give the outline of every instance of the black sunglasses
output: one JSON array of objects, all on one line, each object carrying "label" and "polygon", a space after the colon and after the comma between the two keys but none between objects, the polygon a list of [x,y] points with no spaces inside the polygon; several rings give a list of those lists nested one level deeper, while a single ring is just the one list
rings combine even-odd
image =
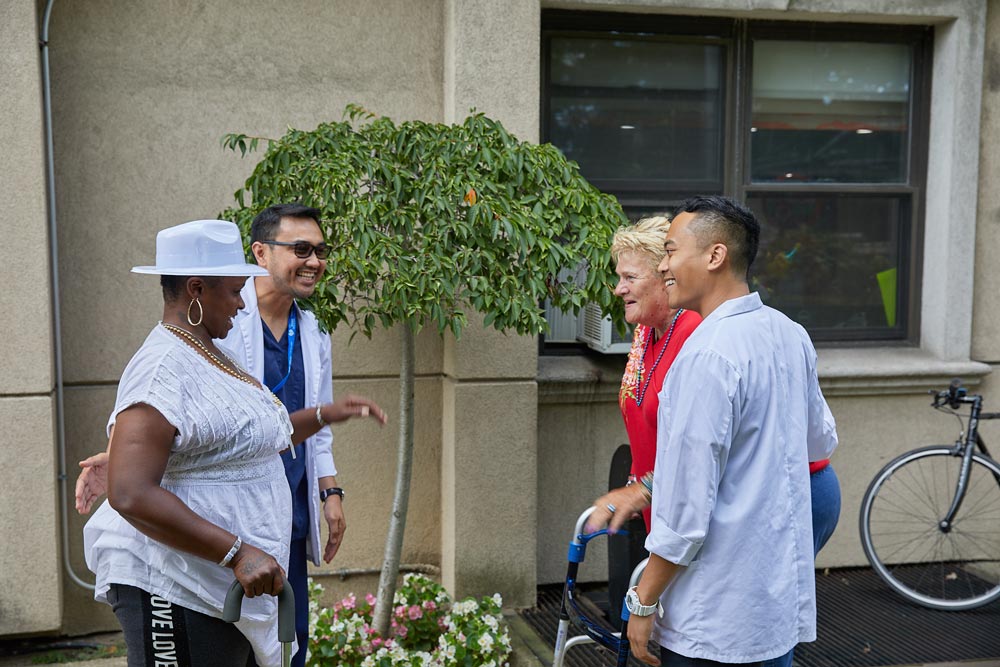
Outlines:
[{"label": "black sunglasses", "polygon": [[291,247],[296,257],[305,259],[309,257],[315,252],[317,259],[322,260],[327,258],[331,251],[331,247],[323,243],[315,245],[305,241],[287,242],[283,242],[271,240],[266,240],[261,242],[271,245]]}]

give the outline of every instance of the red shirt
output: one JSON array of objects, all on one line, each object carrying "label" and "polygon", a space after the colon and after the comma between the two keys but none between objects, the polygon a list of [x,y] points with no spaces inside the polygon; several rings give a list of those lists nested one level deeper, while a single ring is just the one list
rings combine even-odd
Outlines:
[{"label": "red shirt", "polygon": [[[631,473],[638,479],[654,468],[655,463],[658,402],[658,394],[662,387],[667,372],[684,343],[702,320],[695,311],[685,310],[677,317],[671,333],[655,341],[647,341],[648,337],[655,332],[650,328],[639,324],[636,328],[620,391],[619,402],[629,440],[632,457]],[[648,530],[650,526],[650,509],[648,508],[642,513]],[[649,368],[653,372],[650,378]]]}]

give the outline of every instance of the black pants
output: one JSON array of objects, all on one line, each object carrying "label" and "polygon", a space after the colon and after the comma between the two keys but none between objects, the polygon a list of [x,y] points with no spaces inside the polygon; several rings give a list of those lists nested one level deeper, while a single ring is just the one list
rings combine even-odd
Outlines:
[{"label": "black pants", "polygon": [[112,584],[108,593],[108,600],[123,630],[129,667],[244,667],[255,664],[249,642],[234,624],[178,606],[138,588],[126,585]]},{"label": "black pants", "polygon": [[[661,667],[723,667],[730,663],[722,663],[705,659],[691,658],[683,656],[660,646]],[[756,663],[742,664],[738,667],[759,667],[762,663]]]}]

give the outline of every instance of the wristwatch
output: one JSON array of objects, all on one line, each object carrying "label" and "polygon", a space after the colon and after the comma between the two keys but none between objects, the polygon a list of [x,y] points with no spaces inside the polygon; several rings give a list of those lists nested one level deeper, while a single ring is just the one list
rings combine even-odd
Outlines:
[{"label": "wristwatch", "polygon": [[336,495],[343,499],[344,495],[344,490],[339,487],[333,487],[319,491],[319,497],[321,502],[325,502],[330,496]]},{"label": "wristwatch", "polygon": [[654,605],[643,605],[640,600],[637,591],[637,587],[634,586],[627,591],[625,598],[625,605],[630,614],[639,617],[644,617],[652,615],[656,611],[661,618],[663,615],[663,610],[658,599]]}]

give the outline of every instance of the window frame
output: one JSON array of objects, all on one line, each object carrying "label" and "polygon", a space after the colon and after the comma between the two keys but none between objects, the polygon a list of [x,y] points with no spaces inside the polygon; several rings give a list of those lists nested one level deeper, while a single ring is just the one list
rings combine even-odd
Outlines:
[{"label": "window frame", "polygon": [[[722,45],[725,50],[722,98],[722,193],[744,202],[748,196],[769,194],[826,196],[837,194],[904,196],[909,198],[908,228],[899,248],[906,298],[898,304],[901,331],[861,329],[821,329],[809,331],[819,346],[827,347],[919,346],[920,342],[926,199],[934,35],[934,26],[840,22],[784,21],[741,18],[637,14],[549,9],[541,11],[540,141],[549,141],[551,84],[549,70],[552,37],[605,37],[618,33],[676,42],[681,41]],[[906,179],[898,183],[834,183],[750,182],[750,132],[752,96],[753,42],[760,39],[769,40],[893,43],[910,44],[911,60]],[[599,179],[592,181],[597,188],[615,194],[624,207],[670,207],[695,191],[659,190],[647,187],[657,182]],[[586,346],[569,343],[546,344],[542,335],[539,340],[539,352],[547,354],[571,353]]]}]

